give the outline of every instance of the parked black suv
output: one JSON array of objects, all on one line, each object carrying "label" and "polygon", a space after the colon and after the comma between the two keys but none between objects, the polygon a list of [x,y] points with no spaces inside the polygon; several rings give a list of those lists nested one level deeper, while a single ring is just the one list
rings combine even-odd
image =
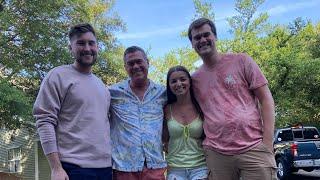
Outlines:
[{"label": "parked black suv", "polygon": [[276,129],[274,137],[274,143],[275,157],[278,169],[277,175],[280,180],[285,179],[292,173],[302,169],[309,172],[315,169],[320,168],[320,141],[319,132],[316,127],[306,126],[298,125],[300,126],[295,127]]}]

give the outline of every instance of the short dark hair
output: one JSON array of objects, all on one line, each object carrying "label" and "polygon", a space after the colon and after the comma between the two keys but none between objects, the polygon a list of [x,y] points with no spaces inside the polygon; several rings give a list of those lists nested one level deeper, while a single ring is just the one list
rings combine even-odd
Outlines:
[{"label": "short dark hair", "polygon": [[69,40],[71,40],[74,36],[78,36],[85,33],[89,32],[93,33],[94,36],[96,36],[94,28],[88,23],[80,23],[82,24],[77,24],[71,27],[68,34],[69,36]]},{"label": "short dark hair", "polygon": [[167,85],[166,89],[167,95],[167,104],[172,104],[177,101],[177,97],[176,96],[172,91],[169,85],[169,81],[170,77],[173,72],[182,71],[186,73],[189,79],[190,83],[190,92],[191,100],[197,111],[199,115],[202,120],[204,119],[204,116],[199,104],[196,99],[194,93],[193,89],[192,80],[191,76],[189,72],[184,66],[179,65],[170,68],[167,74],[167,80],[166,85]]},{"label": "short dark hair", "polygon": [[147,56],[145,52],[141,47],[135,46],[131,46],[129,47],[124,51],[123,59],[125,62],[125,56],[130,53],[134,53],[134,52],[138,51],[142,52],[144,57],[147,62],[148,60]]},{"label": "short dark hair", "polygon": [[191,24],[188,29],[188,36],[190,41],[192,42],[192,38],[191,31],[194,29],[200,28],[202,26],[206,24],[208,24],[211,28],[211,30],[215,37],[217,38],[217,34],[215,24],[210,19],[204,18],[203,17],[198,19],[197,19],[191,23]]}]

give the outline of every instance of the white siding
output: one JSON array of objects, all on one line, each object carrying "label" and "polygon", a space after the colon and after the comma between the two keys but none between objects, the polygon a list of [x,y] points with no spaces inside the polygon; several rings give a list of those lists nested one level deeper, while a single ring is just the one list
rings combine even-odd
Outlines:
[{"label": "white siding", "polygon": [[0,172],[8,173],[8,150],[12,148],[14,148],[21,147],[22,151],[22,156],[20,162],[22,170],[22,172],[20,173],[14,173],[17,175],[23,177],[23,179],[28,180],[34,180],[35,178],[34,174],[35,174],[34,151],[34,139],[35,131],[32,129],[28,130],[27,128],[24,128],[13,131],[7,131],[4,129],[0,129],[0,135],[1,133],[0,140]]}]

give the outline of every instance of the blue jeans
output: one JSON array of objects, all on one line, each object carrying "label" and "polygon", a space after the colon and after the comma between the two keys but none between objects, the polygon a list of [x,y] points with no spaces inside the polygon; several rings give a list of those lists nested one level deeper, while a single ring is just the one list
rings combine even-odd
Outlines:
[{"label": "blue jeans", "polygon": [[70,180],[112,180],[112,169],[111,167],[103,168],[82,168],[79,166],[74,164],[63,162],[61,162],[63,168],[66,172],[69,177]]},{"label": "blue jeans", "polygon": [[205,166],[200,166],[202,167],[190,168],[170,168],[168,169],[167,180],[198,180],[207,179],[208,173],[208,168]]}]

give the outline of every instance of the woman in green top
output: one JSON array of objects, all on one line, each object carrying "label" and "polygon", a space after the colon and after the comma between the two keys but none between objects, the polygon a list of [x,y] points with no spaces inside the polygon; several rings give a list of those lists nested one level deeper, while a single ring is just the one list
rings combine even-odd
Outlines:
[{"label": "woman in green top", "polygon": [[192,88],[192,80],[190,74],[186,68],[182,66],[176,66],[169,69],[167,76],[167,92],[168,102],[164,109],[165,115],[163,138],[164,143],[167,154],[166,158],[168,163],[168,169],[167,180],[190,180],[207,179],[208,170],[206,166],[205,157],[202,147],[203,134],[202,122],[203,124],[203,114],[194,96]]}]

